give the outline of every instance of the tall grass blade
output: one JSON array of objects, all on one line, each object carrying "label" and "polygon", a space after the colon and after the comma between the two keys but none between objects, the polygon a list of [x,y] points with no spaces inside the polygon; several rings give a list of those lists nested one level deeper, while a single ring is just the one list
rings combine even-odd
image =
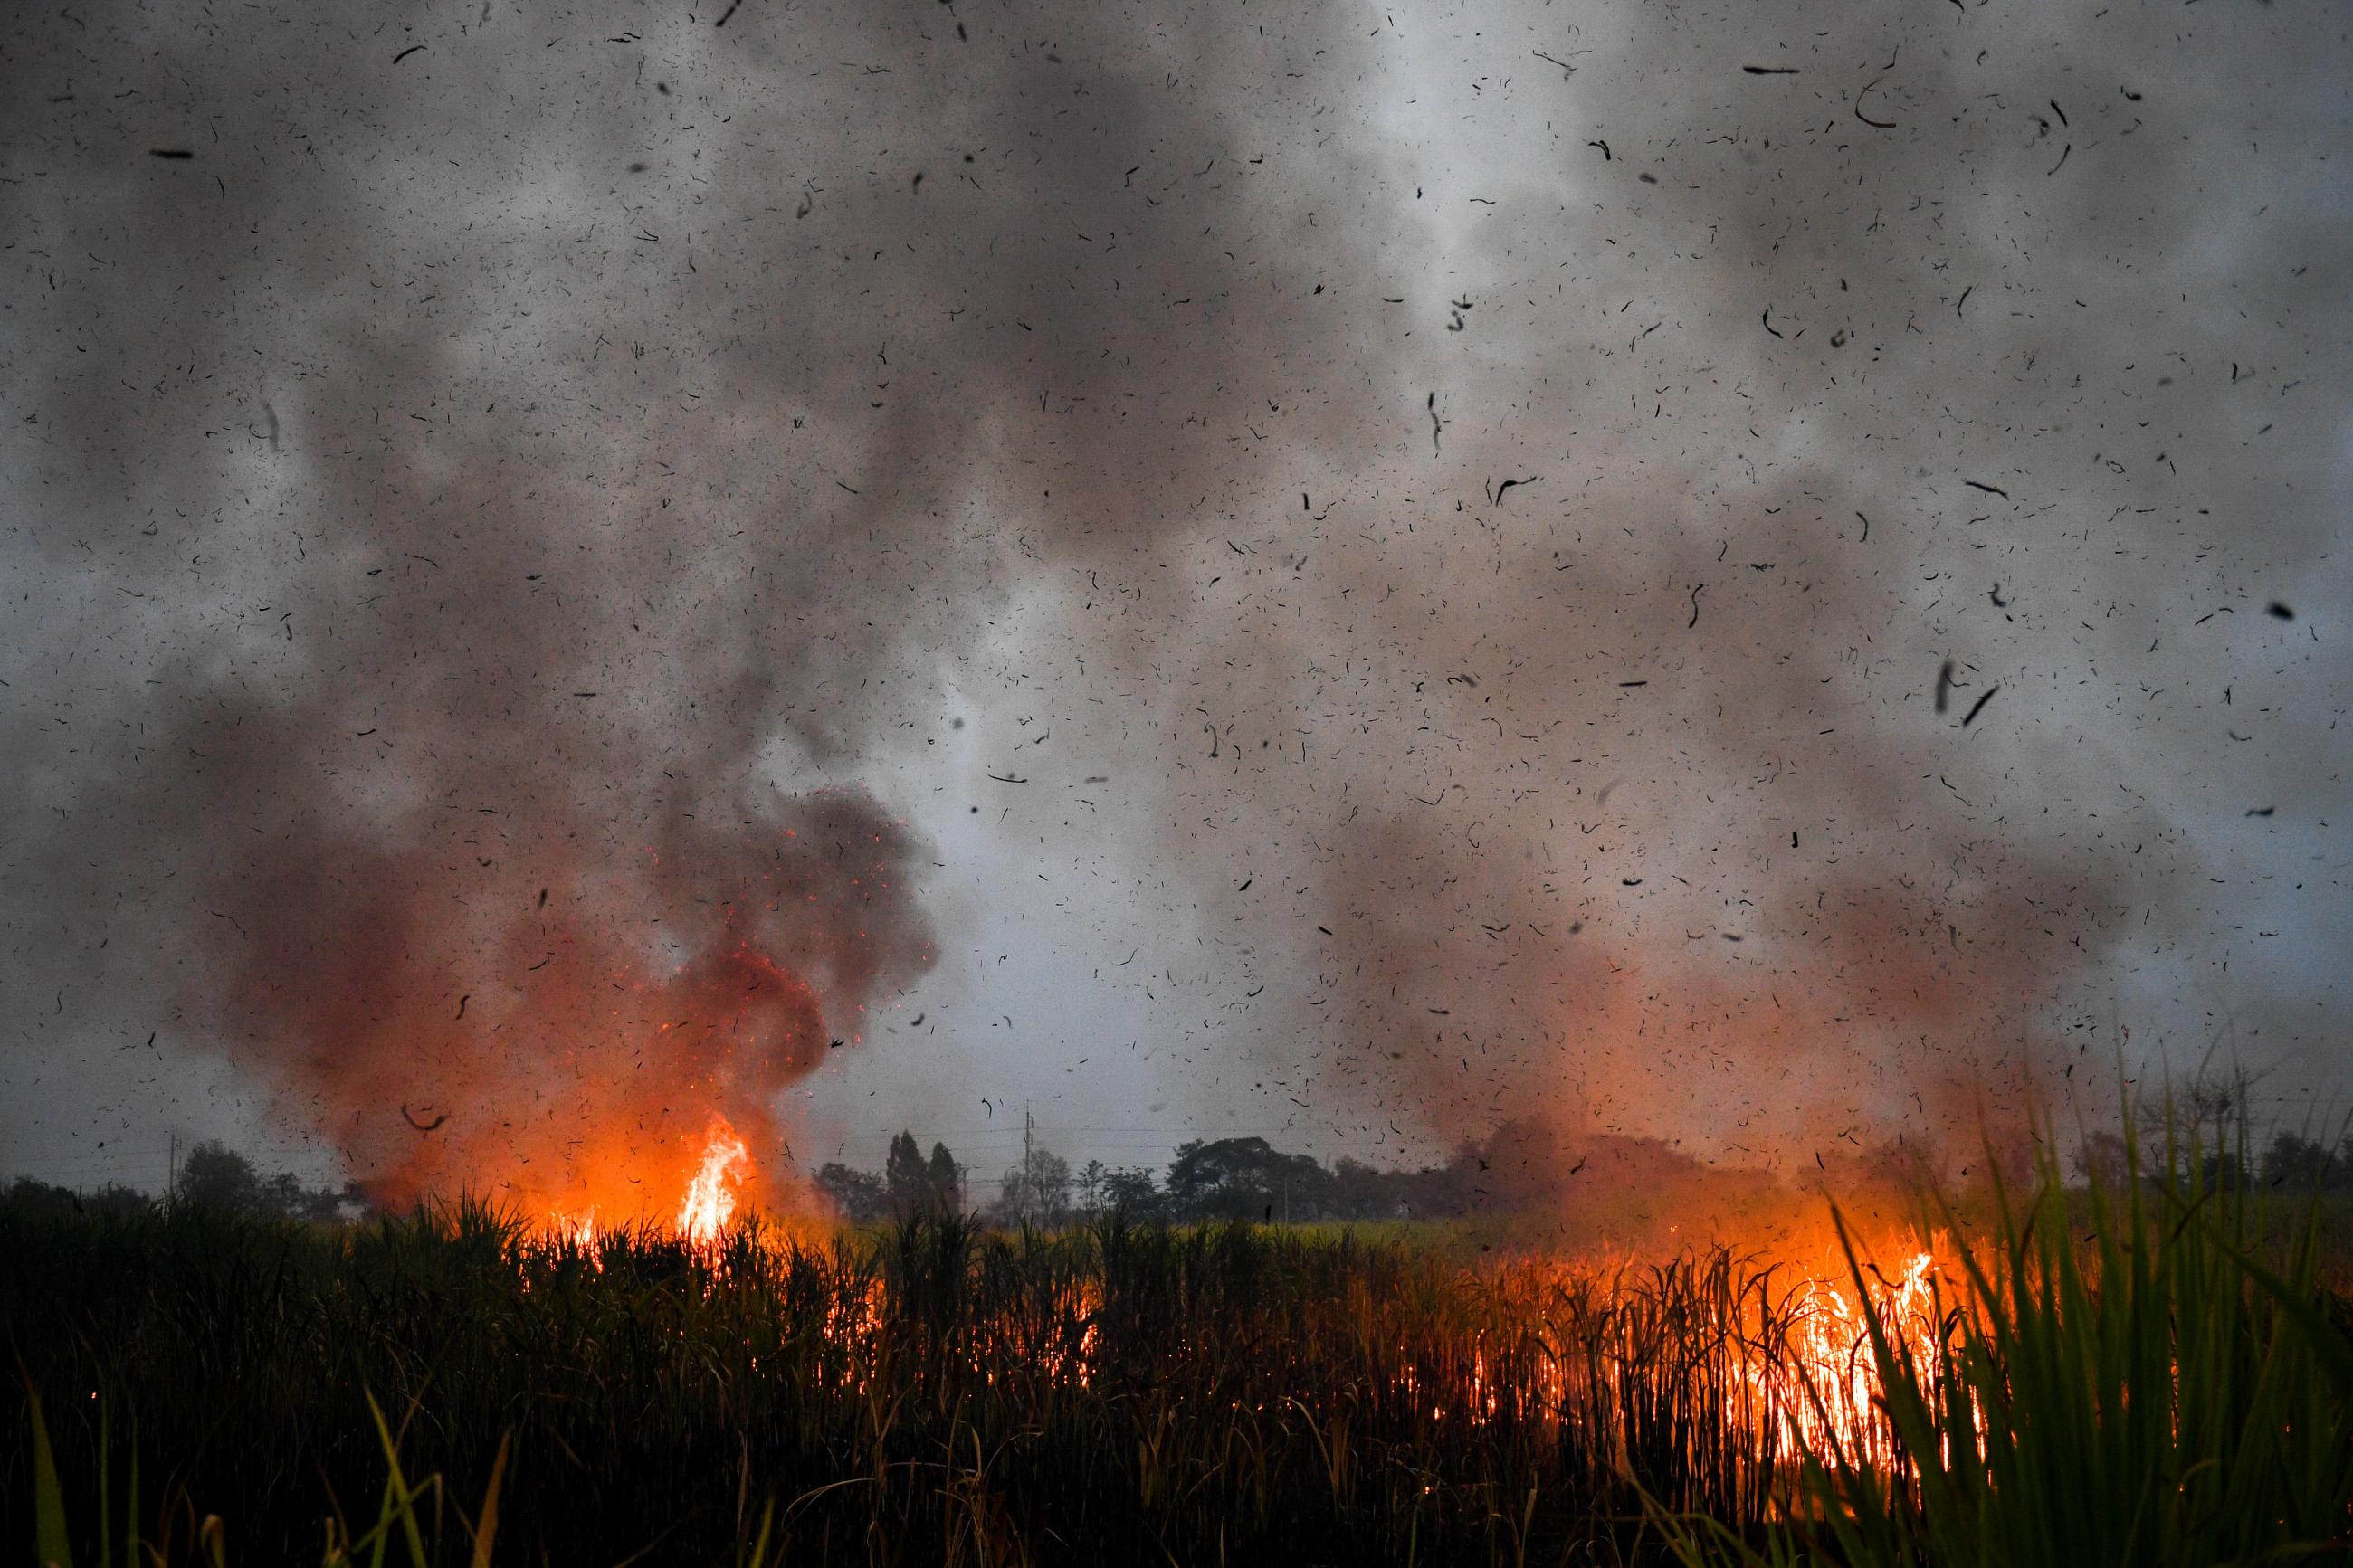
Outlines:
[{"label": "tall grass blade", "polygon": [[470,1561],[470,1568],[491,1568],[493,1545],[498,1526],[499,1494],[511,1450],[512,1430],[502,1434],[491,1465],[491,1473],[475,1528]]},{"label": "tall grass blade", "polygon": [[27,1381],[26,1387],[35,1494],[34,1541],[37,1563],[43,1568],[72,1568],[63,1491],[39,1395]]}]

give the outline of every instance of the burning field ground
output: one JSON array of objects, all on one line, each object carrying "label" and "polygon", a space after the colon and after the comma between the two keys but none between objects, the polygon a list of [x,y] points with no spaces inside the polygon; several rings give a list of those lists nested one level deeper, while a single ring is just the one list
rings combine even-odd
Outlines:
[{"label": "burning field ground", "polygon": [[28,1397],[11,1511],[36,1523],[37,1561],[240,1562],[672,1562],[765,1563],[2259,1562],[2337,1554],[2353,1529],[2353,1303],[2345,1291],[2344,1199],[2204,1184],[2196,1148],[2068,1186],[2046,1165],[2021,1190],[1984,1186],[1874,1237],[1836,1223],[1837,1257],[1816,1264],[1695,1241],[1660,1254],[1497,1246],[1492,1227],[1141,1224],[1119,1208],[1053,1229],[990,1227],[940,1205],[864,1229],[772,1222],[734,1205],[744,1146],[718,1127],[671,1218],[597,1228],[463,1204],[360,1225],[257,1219],[196,1205],[95,1215],[22,1191],[0,1208],[0,1242],[20,1264],[0,1288]]}]

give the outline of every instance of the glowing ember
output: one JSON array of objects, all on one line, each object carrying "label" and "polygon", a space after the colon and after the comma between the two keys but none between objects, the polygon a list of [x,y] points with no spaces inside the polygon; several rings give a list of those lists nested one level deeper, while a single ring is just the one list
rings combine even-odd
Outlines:
[{"label": "glowing ember", "polygon": [[749,1172],[748,1148],[723,1117],[713,1116],[700,1169],[689,1185],[676,1219],[676,1229],[682,1238],[700,1248],[715,1246],[733,1218],[736,1206],[735,1188]]}]

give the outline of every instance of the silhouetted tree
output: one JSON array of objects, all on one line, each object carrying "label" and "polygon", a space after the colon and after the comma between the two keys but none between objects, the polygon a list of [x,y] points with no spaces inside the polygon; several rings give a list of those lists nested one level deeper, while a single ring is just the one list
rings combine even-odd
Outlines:
[{"label": "silhouetted tree", "polygon": [[2143,1098],[2137,1108],[2143,1132],[2144,1164],[2163,1164],[2170,1149],[2186,1162],[2189,1149],[2194,1146],[2200,1152],[2200,1165],[2232,1163],[2205,1158],[2233,1148],[2243,1135],[2252,1092],[2267,1074],[2253,1073],[2232,1063],[2227,1066],[2205,1065],[2184,1081],[2168,1083],[2163,1092]]},{"label": "silhouetted tree", "polygon": [[2200,1162],[2200,1187],[2211,1191],[2230,1191],[2246,1186],[2253,1177],[2247,1163],[2235,1149],[2210,1152]]},{"label": "silhouetted tree", "polygon": [[1150,1170],[1133,1168],[1108,1171],[1102,1180],[1101,1201],[1103,1209],[1133,1222],[1152,1222],[1168,1217],[1168,1203]]},{"label": "silhouetted tree", "polygon": [[174,1196],[179,1202],[201,1208],[247,1216],[321,1220],[338,1219],[347,1205],[365,1205],[356,1188],[348,1184],[340,1190],[305,1188],[290,1173],[260,1173],[246,1156],[216,1141],[206,1141],[192,1149],[181,1166]]},{"label": "silhouetted tree", "polygon": [[261,1182],[249,1159],[216,1140],[195,1144],[181,1165],[174,1196],[182,1204],[227,1214],[250,1215],[261,1212]]},{"label": "silhouetted tree", "polygon": [[1196,1140],[1180,1146],[1168,1172],[1166,1188],[1177,1216],[1195,1219],[1314,1217],[1320,1216],[1330,1176],[1311,1156],[1276,1152],[1263,1138],[1252,1137],[1206,1142]]},{"label": "silhouetted tree", "polygon": [[125,1215],[147,1212],[154,1206],[154,1201],[142,1192],[111,1184],[94,1192],[84,1193],[20,1175],[0,1195],[0,1205],[19,1213],[52,1215],[104,1214]]},{"label": "silhouetted tree", "polygon": [[2299,1192],[2331,1191],[2348,1184],[2346,1165],[2334,1152],[2316,1141],[2284,1131],[2277,1133],[2261,1161],[2261,1179],[2266,1187]]},{"label": "silhouetted tree", "polygon": [[1059,1223],[1067,1210],[1071,1181],[1070,1166],[1063,1157],[1044,1148],[1032,1148],[1026,1152],[1022,1161],[1006,1172],[1000,1181],[999,1215],[1008,1223],[1048,1226]]},{"label": "silhouetted tree", "polygon": [[911,1132],[902,1130],[890,1143],[881,1184],[889,1214],[902,1220],[922,1215],[962,1212],[964,1203],[964,1170],[943,1142],[935,1142],[927,1160]]},{"label": "silhouetted tree", "polygon": [[1335,1164],[1329,1177],[1326,1212],[1330,1217],[1347,1220],[1369,1220],[1391,1218],[1418,1212],[1417,1188],[1428,1186],[1427,1173],[1383,1170],[1344,1154]]},{"label": "silhouetted tree", "polygon": [[927,1173],[932,1201],[942,1213],[961,1213],[965,1205],[965,1168],[955,1161],[944,1142],[935,1142],[928,1163]]},{"label": "silhouetted tree", "polygon": [[854,1224],[868,1224],[880,1220],[891,1213],[891,1200],[882,1177],[834,1161],[819,1168],[815,1181],[840,1217]]},{"label": "silhouetted tree", "polygon": [[887,1152],[883,1181],[892,1215],[902,1220],[930,1210],[932,1187],[929,1168],[911,1131],[903,1130],[891,1142]]}]

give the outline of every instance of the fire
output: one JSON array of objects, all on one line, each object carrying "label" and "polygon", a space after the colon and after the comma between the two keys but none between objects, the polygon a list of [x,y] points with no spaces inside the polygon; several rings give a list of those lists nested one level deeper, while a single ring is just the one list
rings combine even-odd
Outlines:
[{"label": "fire", "polygon": [[596,1225],[596,1210],[593,1206],[575,1219],[559,1213],[552,1216],[552,1229],[557,1237],[569,1242],[580,1250],[593,1257],[601,1249]]},{"label": "fire", "polygon": [[[1400,1342],[1398,1393],[1430,1422],[1526,1419],[1604,1433],[1604,1442],[1656,1441],[1663,1416],[1677,1441],[1709,1447],[1729,1437],[1732,1461],[1788,1505],[1799,1459],[1811,1455],[1891,1475],[1905,1459],[1889,1419],[1870,1330],[1873,1320],[1895,1353],[1931,1380],[1943,1375],[1951,1325],[1971,1299],[1948,1288],[1936,1257],[1943,1238],[1907,1235],[1889,1268],[1821,1258],[1809,1267],[1725,1265],[1730,1291],[1681,1297],[1697,1317],[1675,1325],[1714,1343],[1686,1372],[1689,1403],[1656,1409],[1659,1321],[1642,1309],[1643,1275],[1623,1265],[1557,1256],[1504,1265],[1493,1279],[1502,1300],[1519,1302],[1544,1330],[1532,1338],[1472,1342],[1461,1361],[1440,1360],[1425,1384],[1420,1349]],[[1061,1285],[1051,1321],[1081,1325],[1075,1334],[1045,1333],[1018,1315],[972,1326],[961,1352],[985,1382],[1038,1374],[1087,1387],[1102,1377],[1102,1286],[1076,1279]],[[723,1116],[713,1113],[667,1230],[712,1268],[758,1173],[746,1141]],[[882,1279],[870,1277],[860,1292],[835,1301],[823,1317],[821,1333],[858,1361],[881,1354],[892,1322]],[[539,1234],[543,1245],[576,1248],[599,1267],[611,1237],[592,1208],[553,1214]],[[786,1251],[798,1244],[789,1235],[767,1237],[763,1245]],[[1577,1324],[1599,1325],[1599,1335],[1582,1338]]]},{"label": "fire", "polygon": [[[692,1173],[684,1182],[684,1191],[669,1227],[675,1236],[701,1252],[714,1249],[733,1221],[741,1204],[741,1191],[755,1173],[748,1144],[724,1116],[715,1113],[711,1118],[702,1152]],[[574,1247],[593,1260],[601,1257],[607,1231],[598,1223],[598,1206],[592,1203],[584,1207],[551,1209],[537,1233],[545,1243]]]},{"label": "fire", "polygon": [[750,1165],[748,1148],[723,1117],[714,1115],[699,1171],[690,1184],[674,1224],[679,1236],[701,1249],[714,1247],[733,1219],[737,1204],[735,1189],[748,1173]]},{"label": "fire", "polygon": [[[1739,1394],[1785,1451],[1841,1452],[1856,1462],[1884,1468],[1896,1459],[1894,1439],[1879,1409],[1883,1392],[1871,1342],[1865,1306],[1839,1283],[1820,1277],[1804,1279],[1793,1298],[1782,1357],[1756,1358],[1742,1369],[1745,1385]],[[1899,1355],[1908,1352],[1914,1363],[1932,1370],[1941,1358],[1935,1256],[1926,1249],[1915,1253],[1892,1276],[1871,1270],[1879,1284],[1868,1289],[1870,1311]]]}]

